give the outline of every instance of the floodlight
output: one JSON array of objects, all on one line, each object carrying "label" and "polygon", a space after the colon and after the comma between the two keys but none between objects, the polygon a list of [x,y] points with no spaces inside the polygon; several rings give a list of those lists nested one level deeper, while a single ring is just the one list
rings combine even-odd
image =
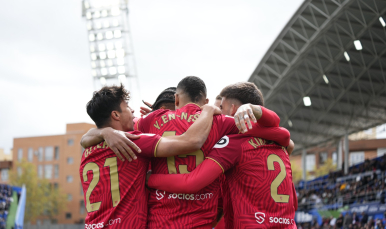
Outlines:
[{"label": "floodlight", "polygon": [[344,56],[348,62],[349,60],[350,62],[350,58],[347,52],[345,50],[344,55]]},{"label": "floodlight", "polygon": [[97,35],[97,39],[100,40],[104,39],[103,38],[103,37],[102,33],[98,33]]},{"label": "floodlight", "polygon": [[108,73],[106,68],[102,68],[101,71],[102,76],[103,75],[107,75],[107,73]]},{"label": "floodlight", "polygon": [[89,19],[93,18],[92,17],[92,16],[91,12],[87,12],[86,14],[86,18]]},{"label": "floodlight", "polygon": [[118,68],[118,72],[122,74],[123,74],[127,71],[125,71],[125,67],[123,66],[119,66]]},{"label": "floodlight", "polygon": [[98,50],[101,51],[105,51],[105,47],[106,49],[105,44],[102,43],[98,45]]},{"label": "floodlight", "polygon": [[92,28],[92,23],[90,22],[88,23],[87,24],[87,28],[88,30],[92,30],[93,26]]},{"label": "floodlight", "polygon": [[113,26],[115,27],[119,26],[119,21],[116,19],[114,19],[113,22]]},{"label": "floodlight", "polygon": [[99,11],[95,11],[93,17],[94,18],[100,18],[100,16],[101,16]]},{"label": "floodlight", "polygon": [[111,10],[111,15],[114,16],[118,16],[120,14],[120,10],[119,7],[112,7]]},{"label": "floodlight", "polygon": [[303,97],[303,101],[305,106],[311,106],[311,101],[310,97],[306,96],[307,97]]},{"label": "floodlight", "polygon": [[96,68],[96,63],[97,62],[93,61],[91,63],[92,68]]},{"label": "floodlight", "polygon": [[107,49],[110,50],[114,49],[114,47],[113,43],[109,42],[108,44],[107,42]]},{"label": "floodlight", "polygon": [[108,14],[107,10],[102,10],[101,15],[103,17],[107,17],[108,15]]},{"label": "floodlight", "polygon": [[104,28],[108,28],[110,26],[109,21],[105,20],[107,21],[104,21],[103,26],[104,24]]},{"label": "floodlight", "polygon": [[123,45],[122,47],[122,42],[118,41],[116,42],[115,43],[115,48],[118,49],[122,49]]},{"label": "floodlight", "polygon": [[97,55],[94,53],[91,54],[91,59],[94,60],[98,59],[97,58]]},{"label": "floodlight", "polygon": [[119,49],[117,50],[116,51],[116,55],[119,59],[119,57],[124,57],[125,55],[125,53],[123,49]]},{"label": "floodlight", "polygon": [[107,66],[113,66],[113,62],[114,61],[110,60],[105,61],[107,62]]},{"label": "floodlight", "polygon": [[111,31],[107,31],[106,34],[106,39],[112,39],[113,37],[113,32]]},{"label": "floodlight", "polygon": [[124,58],[117,58],[117,64],[120,65],[124,65]]},{"label": "floodlight", "polygon": [[101,22],[96,22],[95,25],[96,30],[97,29],[101,29],[102,27]]},{"label": "floodlight", "polygon": [[103,67],[105,67],[105,63],[102,59],[100,62],[100,66]]},{"label": "floodlight", "polygon": [[114,32],[114,36],[115,38],[119,38],[123,35],[122,34],[120,30],[115,30]]},{"label": "floodlight", "polygon": [[100,81],[102,85],[106,85],[106,80],[103,76],[102,78],[101,76]]},{"label": "floodlight", "polygon": [[89,40],[91,41],[95,41],[95,35],[93,34],[89,34]]},{"label": "floodlight", "polygon": [[97,71],[96,70],[92,70],[92,76],[97,76]]},{"label": "floodlight", "polygon": [[330,83],[329,82],[329,81],[326,75],[323,75],[323,78],[326,84]]},{"label": "floodlight", "polygon": [[116,68],[114,67],[110,67],[109,69],[110,75],[115,75],[117,72]]},{"label": "floodlight", "polygon": [[115,51],[114,50],[110,50],[109,52],[108,50],[108,58],[110,59],[115,58]]},{"label": "floodlight", "polygon": [[100,52],[99,55],[100,59],[104,60],[105,58],[106,60],[106,52]]},{"label": "floodlight", "polygon": [[120,83],[124,83],[126,80],[126,76],[124,75],[119,75],[118,78]]},{"label": "floodlight", "polygon": [[384,19],[382,18],[384,17],[379,17],[379,20],[383,27],[386,27],[386,23]]},{"label": "floodlight", "polygon": [[360,40],[356,40],[354,41],[354,45],[356,49],[357,50],[362,50],[362,46]]},{"label": "floodlight", "polygon": [[90,50],[91,52],[95,52],[95,47],[92,43],[90,46]]},{"label": "floodlight", "polygon": [[288,123],[289,127],[292,127],[293,125],[292,121],[290,120],[288,120]]}]

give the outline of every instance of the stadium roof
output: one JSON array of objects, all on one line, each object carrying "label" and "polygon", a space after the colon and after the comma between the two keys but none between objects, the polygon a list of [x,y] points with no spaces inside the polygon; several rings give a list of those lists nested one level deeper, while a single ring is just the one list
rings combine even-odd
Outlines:
[{"label": "stadium roof", "polygon": [[248,80],[254,82],[262,91],[265,97],[265,106],[277,112],[281,119],[281,125],[290,130],[292,138],[295,142],[297,150],[317,145],[330,140],[337,139],[345,135],[369,128],[386,122],[386,0],[306,0],[300,7],[271,46]]}]

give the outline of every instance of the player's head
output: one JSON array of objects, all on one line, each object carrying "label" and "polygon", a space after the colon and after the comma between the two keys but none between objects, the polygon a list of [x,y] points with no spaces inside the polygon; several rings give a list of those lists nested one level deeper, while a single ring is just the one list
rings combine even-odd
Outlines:
[{"label": "player's head", "polygon": [[94,92],[92,99],[88,102],[86,106],[88,114],[95,123],[98,128],[108,127],[112,127],[117,130],[128,131],[133,130],[134,123],[133,122],[134,114],[133,116],[134,111],[128,106],[128,102],[130,95],[129,93],[122,84],[119,86],[106,86],[98,91]]},{"label": "player's head", "polygon": [[264,101],[263,96],[261,92],[254,83],[247,82],[241,82],[233,84],[227,86],[221,91],[220,96],[222,97],[221,108],[223,114],[226,115],[233,116],[237,110],[241,105],[249,103],[255,105],[259,105],[264,106]]},{"label": "player's head", "polygon": [[175,110],[175,99],[176,87],[169,87],[162,91],[152,106],[153,111],[160,109],[164,109]]},{"label": "player's head", "polygon": [[180,81],[177,86],[175,97],[175,104],[176,108],[180,108],[187,104],[188,103],[192,102],[197,104],[201,106],[208,103],[206,86],[205,85],[204,81],[198,77],[194,76],[187,76]]},{"label": "player's head", "polygon": [[214,105],[220,108],[221,102],[222,101],[222,97],[219,95],[217,95],[216,98]]}]

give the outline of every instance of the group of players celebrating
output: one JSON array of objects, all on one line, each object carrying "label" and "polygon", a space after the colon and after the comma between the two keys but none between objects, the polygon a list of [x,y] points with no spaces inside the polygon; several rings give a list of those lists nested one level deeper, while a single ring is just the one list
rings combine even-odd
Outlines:
[{"label": "group of players celebrating", "polygon": [[83,187],[87,215],[84,228],[201,228],[205,229],[214,228],[223,215],[225,228],[296,228],[294,217],[297,206],[297,198],[293,182],[289,155],[294,147],[287,129],[279,127],[279,118],[276,113],[264,107],[263,95],[254,84],[245,82],[233,84],[224,88],[216,99],[216,105],[208,105],[207,93],[205,84],[199,77],[189,76],[182,79],[175,88],[167,88],[158,97],[155,103],[151,106],[152,110],[141,108],[142,118],[134,118],[133,111],[128,105],[129,93],[123,86],[107,86],[96,92],[87,104],[87,112],[97,126],[83,136],[81,144],[86,149],[83,153],[80,168],[80,175]]}]

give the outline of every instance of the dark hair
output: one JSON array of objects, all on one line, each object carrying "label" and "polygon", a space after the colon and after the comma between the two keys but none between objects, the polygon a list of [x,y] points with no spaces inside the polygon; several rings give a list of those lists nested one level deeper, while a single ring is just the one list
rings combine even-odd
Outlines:
[{"label": "dark hair", "polygon": [[160,107],[164,106],[171,107],[170,103],[171,104],[172,102],[172,107],[174,107],[175,99],[174,95],[176,92],[176,87],[171,87],[167,88],[161,92],[152,106],[153,111],[160,109]]},{"label": "dark hair", "polygon": [[217,95],[216,98],[216,100],[222,100],[222,97],[219,95]]},{"label": "dark hair", "polygon": [[86,106],[88,114],[95,123],[98,128],[104,127],[109,123],[110,119],[111,112],[115,110],[121,112],[120,105],[122,101],[127,101],[130,97],[130,93],[126,90],[122,84],[119,86],[106,86],[99,90],[94,92],[92,99],[88,102]]},{"label": "dark hair", "polygon": [[221,91],[220,95],[221,97],[225,97],[228,99],[235,99],[239,100],[242,104],[245,104],[250,103],[254,105],[259,105],[264,106],[264,100],[263,96],[261,92],[257,87],[256,85],[250,82],[241,82],[233,84],[227,86]]},{"label": "dark hair", "polygon": [[187,76],[180,81],[177,86],[177,89],[180,89],[187,93],[190,98],[192,102],[198,102],[201,100],[206,98],[206,87],[204,81],[199,78],[200,77],[192,76]]}]

